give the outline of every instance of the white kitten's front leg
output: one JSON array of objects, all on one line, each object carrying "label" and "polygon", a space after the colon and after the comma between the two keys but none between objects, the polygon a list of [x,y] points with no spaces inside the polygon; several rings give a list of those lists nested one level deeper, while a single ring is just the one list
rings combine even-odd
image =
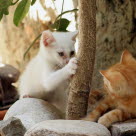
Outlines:
[{"label": "white kitten's front leg", "polygon": [[61,69],[57,71],[56,71],[50,75],[49,75],[48,79],[47,77],[44,78],[47,78],[43,80],[43,85],[46,91],[52,91],[56,89],[59,85],[68,79],[73,75],[76,73],[77,67],[77,60],[76,58],[72,58],[66,66]]}]

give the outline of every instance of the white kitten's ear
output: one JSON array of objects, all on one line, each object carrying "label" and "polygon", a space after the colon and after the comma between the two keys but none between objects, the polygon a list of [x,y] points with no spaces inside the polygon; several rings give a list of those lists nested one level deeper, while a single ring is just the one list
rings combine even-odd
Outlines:
[{"label": "white kitten's ear", "polygon": [[55,42],[55,39],[50,31],[44,31],[42,34],[42,39],[43,43],[45,46],[49,46],[51,43]]},{"label": "white kitten's ear", "polygon": [[74,31],[76,32],[73,32],[72,39],[72,41],[76,41],[76,38],[78,34],[78,31]]}]

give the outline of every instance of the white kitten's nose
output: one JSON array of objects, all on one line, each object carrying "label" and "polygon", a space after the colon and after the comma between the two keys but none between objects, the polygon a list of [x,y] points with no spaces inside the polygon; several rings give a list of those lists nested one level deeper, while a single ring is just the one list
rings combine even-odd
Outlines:
[{"label": "white kitten's nose", "polygon": [[69,60],[70,59],[66,59],[66,64],[68,64]]}]

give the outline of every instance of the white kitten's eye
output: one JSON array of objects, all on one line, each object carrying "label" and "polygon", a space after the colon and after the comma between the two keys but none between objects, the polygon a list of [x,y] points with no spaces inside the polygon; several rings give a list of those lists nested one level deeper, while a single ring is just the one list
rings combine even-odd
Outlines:
[{"label": "white kitten's eye", "polygon": [[74,55],[76,53],[73,51],[70,52],[70,57]]},{"label": "white kitten's eye", "polygon": [[59,56],[62,56],[60,57],[64,56],[64,52],[58,52]]}]

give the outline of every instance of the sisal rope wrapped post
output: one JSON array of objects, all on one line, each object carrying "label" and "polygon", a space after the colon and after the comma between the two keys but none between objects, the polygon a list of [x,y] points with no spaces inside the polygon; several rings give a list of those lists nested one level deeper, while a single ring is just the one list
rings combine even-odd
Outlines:
[{"label": "sisal rope wrapped post", "polygon": [[95,58],[96,42],[96,0],[79,0],[79,49],[77,55],[78,60],[79,60],[78,64],[78,68],[77,72],[74,76],[71,83],[70,88],[69,96],[68,101],[68,105],[66,114],[66,118],[69,119],[79,119],[84,116],[86,115],[88,103],[88,99],[91,85],[91,83],[93,72]]}]

